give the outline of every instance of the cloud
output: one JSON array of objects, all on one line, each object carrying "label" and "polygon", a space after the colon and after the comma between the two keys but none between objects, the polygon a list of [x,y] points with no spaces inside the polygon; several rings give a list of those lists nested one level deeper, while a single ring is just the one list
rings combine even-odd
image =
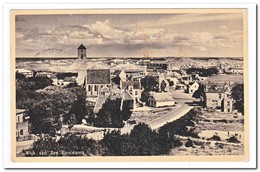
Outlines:
[{"label": "cloud", "polygon": [[117,39],[117,40],[121,38],[119,37],[122,37],[123,32],[122,30],[118,30],[110,26],[109,20],[104,21],[106,22],[98,21],[96,23],[89,25],[85,25],[86,29],[87,28],[93,33],[97,35],[101,35],[103,37],[107,39]]},{"label": "cloud", "polygon": [[80,39],[93,38],[94,34],[92,34],[87,31],[75,31],[68,34],[69,38],[74,39]]}]

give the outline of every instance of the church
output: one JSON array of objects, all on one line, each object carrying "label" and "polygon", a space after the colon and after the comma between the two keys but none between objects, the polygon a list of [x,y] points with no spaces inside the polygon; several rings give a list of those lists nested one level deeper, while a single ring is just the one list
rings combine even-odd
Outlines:
[{"label": "church", "polygon": [[[100,68],[87,67],[84,69],[80,69],[78,70],[78,74],[77,83],[85,88],[87,97],[96,97],[98,96],[101,89],[101,88],[106,87],[110,88],[111,84],[110,77],[110,69]],[[78,48],[77,50],[78,54],[78,60],[86,60],[87,58],[87,49],[82,43]]]}]

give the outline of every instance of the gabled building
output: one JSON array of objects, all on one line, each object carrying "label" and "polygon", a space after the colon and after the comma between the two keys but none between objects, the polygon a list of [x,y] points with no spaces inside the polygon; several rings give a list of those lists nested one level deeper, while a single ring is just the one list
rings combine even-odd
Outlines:
[{"label": "gabled building", "polygon": [[196,81],[194,82],[190,82],[187,86],[187,93],[192,94],[197,90],[198,90],[199,86],[199,85]]},{"label": "gabled building", "polygon": [[111,77],[113,77],[111,78],[117,77],[122,81],[126,81],[126,74],[124,70],[118,70],[114,71]]},{"label": "gabled building", "polygon": [[110,74],[110,70],[108,69],[89,69],[87,70],[86,71],[86,76],[83,84],[86,89],[86,96],[89,97],[96,97],[99,95],[99,91],[100,91],[102,87],[107,86],[105,87],[110,87],[111,85]]},{"label": "gabled building", "polygon": [[222,101],[222,105],[221,108],[223,112],[227,113],[231,113],[233,110],[233,99],[231,97],[227,96],[225,96]]},{"label": "gabled building", "polygon": [[30,126],[29,121],[30,117],[27,115],[27,111],[24,109],[16,109],[16,140],[18,141],[22,141],[29,140],[31,139],[30,134]]},{"label": "gabled building", "polygon": [[[230,95],[231,88],[230,88],[229,84],[225,83],[226,84],[208,84],[206,85],[205,94],[205,105],[207,108],[222,109],[222,111],[228,111],[232,112],[232,107],[233,101]],[[232,102],[232,103],[230,102],[231,100]]]},{"label": "gabled building", "polygon": [[150,97],[148,99],[148,105],[152,107],[159,107],[174,106],[176,104],[176,100],[169,95],[169,93],[150,93]]},{"label": "gabled building", "polygon": [[31,70],[21,68],[17,68],[19,69],[16,69],[16,72],[24,75],[26,78],[33,77],[34,72]]},{"label": "gabled building", "polygon": [[121,89],[121,93],[124,93],[122,92],[126,91],[130,94],[133,99],[134,103],[133,101],[133,108],[135,109],[140,98],[141,98],[141,94],[142,90],[141,87],[141,83],[138,81],[123,81],[125,82],[121,82],[120,89]]}]

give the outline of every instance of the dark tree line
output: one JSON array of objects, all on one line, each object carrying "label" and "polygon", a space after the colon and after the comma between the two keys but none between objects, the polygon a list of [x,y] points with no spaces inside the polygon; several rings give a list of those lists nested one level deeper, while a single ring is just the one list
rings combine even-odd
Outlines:
[{"label": "dark tree line", "polygon": [[[40,151],[48,152],[55,151],[61,152],[64,151],[82,151],[85,153],[80,156],[96,155],[109,156],[142,156],[161,155],[165,155],[169,154],[171,150],[178,147],[184,145],[181,141],[176,138],[176,135],[195,137],[198,137],[196,131],[191,128],[195,125],[194,122],[197,122],[194,117],[199,113],[197,110],[190,110],[186,115],[179,119],[170,123],[166,124],[160,128],[156,131],[151,129],[147,124],[141,123],[137,124],[132,130],[129,134],[123,134],[118,130],[114,130],[110,132],[105,133],[103,139],[99,141],[95,141],[82,136],[68,133],[61,137],[61,139],[57,141],[49,137],[41,139],[35,142],[32,149],[38,157]],[[185,143],[185,147],[193,147],[193,141],[189,139]],[[62,153],[54,156],[66,156]]]},{"label": "dark tree line", "polygon": [[203,68],[190,68],[186,70],[187,74],[199,74],[199,76],[204,77],[206,77],[218,74],[218,69],[214,67],[212,67],[207,69]]},{"label": "dark tree line", "polygon": [[237,84],[232,88],[231,92],[231,96],[235,101],[234,105],[233,103],[235,109],[242,113],[243,115],[244,113],[244,84]]},{"label": "dark tree line", "polygon": [[[66,121],[71,114],[74,114],[75,120],[73,124],[77,124],[80,123],[87,113],[85,99],[85,93],[84,89],[78,86],[65,88],[55,86],[51,86],[49,78],[41,77],[43,78],[26,78],[22,75],[17,73],[16,76],[16,108],[24,109],[28,109],[28,115],[30,116],[31,130],[33,134],[45,133],[53,135],[61,128],[62,122],[66,123],[69,121]],[[65,120],[61,121],[62,115]]]}]

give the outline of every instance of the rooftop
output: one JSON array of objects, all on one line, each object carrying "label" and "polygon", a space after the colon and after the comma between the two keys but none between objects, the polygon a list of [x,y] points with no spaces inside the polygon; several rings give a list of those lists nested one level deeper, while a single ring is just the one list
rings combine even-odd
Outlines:
[{"label": "rooftop", "polygon": [[169,101],[173,101],[176,99],[172,98],[172,96],[168,94],[170,93],[153,93],[152,96],[157,102]]},{"label": "rooftop", "polygon": [[86,83],[89,84],[110,84],[110,70],[108,69],[90,69],[86,72],[87,77],[85,78],[87,78]]},{"label": "rooftop", "polygon": [[123,81],[122,84],[122,88],[124,89],[128,87],[129,86],[133,86],[134,89],[141,89],[141,85],[139,81]]},{"label": "rooftop", "polygon": [[82,44],[77,48],[80,49],[86,49],[86,47]]},{"label": "rooftop", "polygon": [[26,110],[27,109],[16,109],[16,114],[24,113]]}]

